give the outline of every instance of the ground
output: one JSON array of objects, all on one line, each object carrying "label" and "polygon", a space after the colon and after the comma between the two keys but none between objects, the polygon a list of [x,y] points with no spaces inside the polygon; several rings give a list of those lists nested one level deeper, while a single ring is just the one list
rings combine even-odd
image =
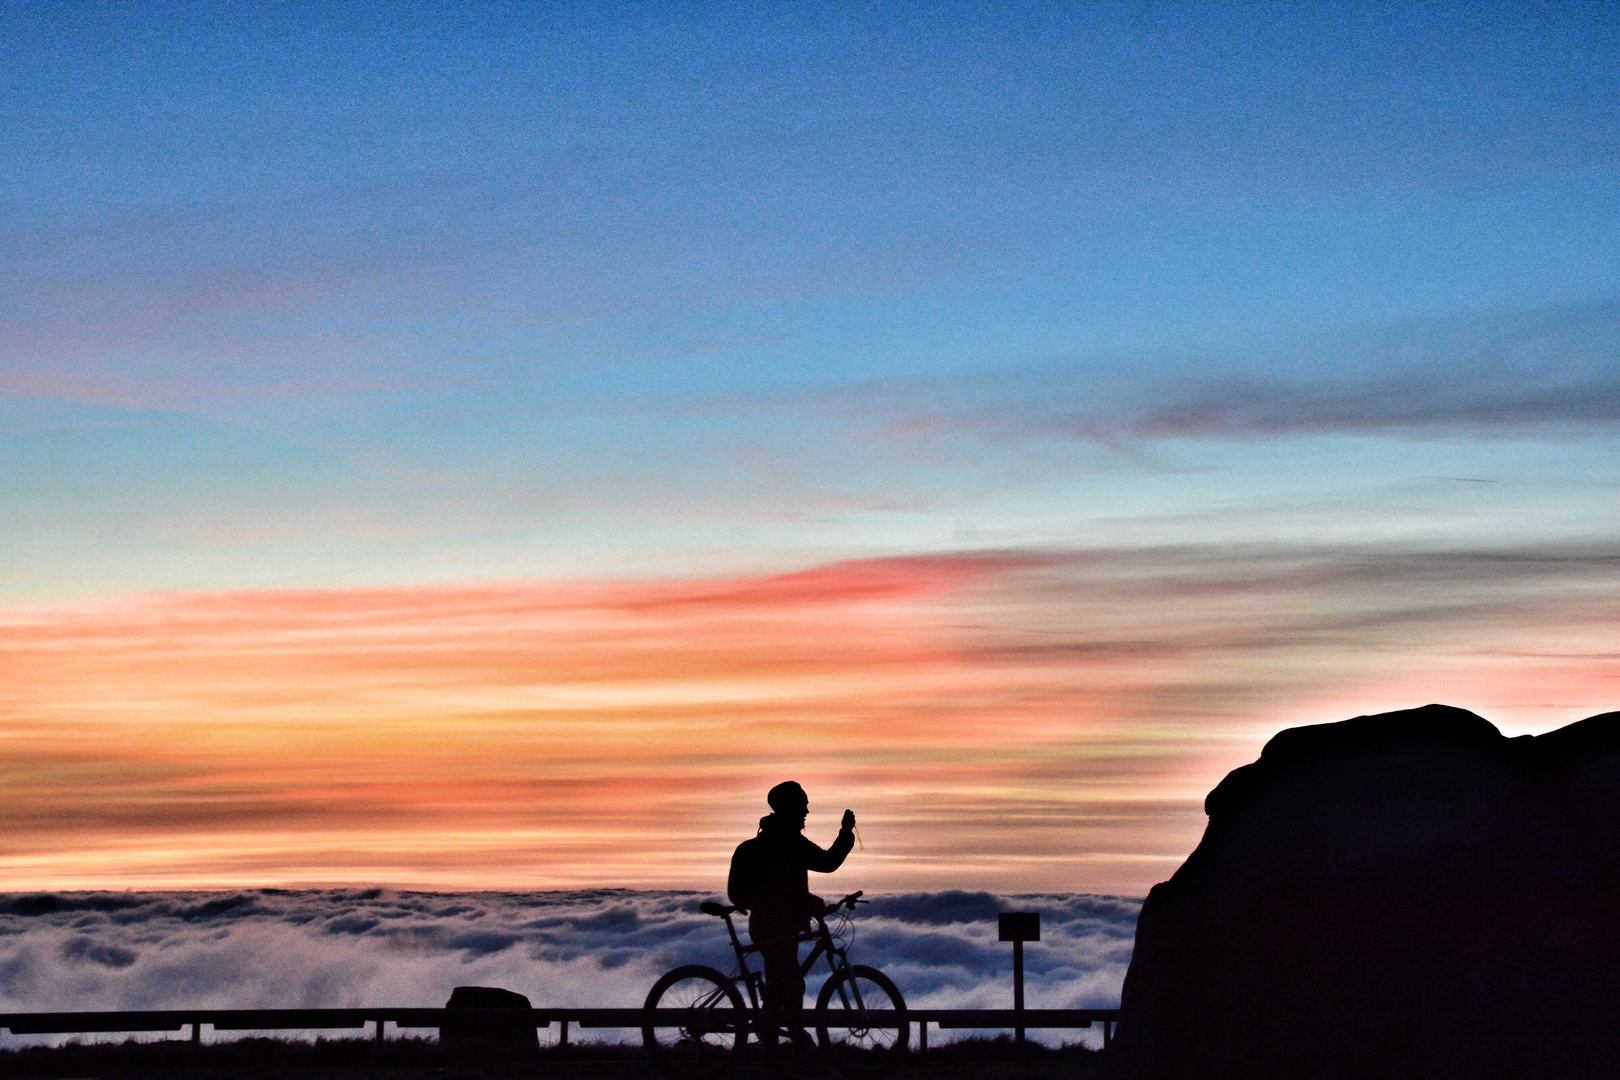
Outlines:
[{"label": "ground", "polygon": [[[379,1047],[367,1041],[323,1041],[313,1044],[246,1038],[237,1042],[195,1047],[184,1041],[90,1045],[0,1051],[0,1076],[46,1080],[110,1080],[169,1077],[179,1080],[253,1080],[289,1077],[330,1080],[665,1080],[637,1047],[584,1045],[542,1050],[539,1059],[518,1060],[462,1051],[454,1053],[429,1041],[401,1040]],[[909,1057],[889,1076],[899,1080],[1108,1080],[1106,1056],[1077,1046],[1055,1051],[1027,1046],[1022,1053],[1006,1038],[973,1041],[932,1049],[925,1058]],[[763,1080],[786,1076],[792,1080],[839,1080],[818,1058],[806,1062],[787,1059],[778,1067],[747,1059],[730,1075],[735,1080]]]}]

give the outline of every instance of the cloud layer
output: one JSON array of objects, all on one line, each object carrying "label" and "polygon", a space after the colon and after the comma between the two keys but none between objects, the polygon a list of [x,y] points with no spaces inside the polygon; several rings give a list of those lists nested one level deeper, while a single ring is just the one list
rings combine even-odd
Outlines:
[{"label": "cloud layer", "polygon": [[877,381],[792,400],[795,406],[846,414],[914,437],[974,433],[1002,442],[1054,438],[1078,439],[1116,447],[1155,440],[1235,440],[1332,435],[1365,435],[1431,439],[1540,438],[1608,433],[1620,419],[1620,306],[1610,301],[1467,316],[1410,318],[1279,340],[1261,349],[1172,350],[1158,357],[1105,357],[951,378]]},{"label": "cloud layer", "polygon": [[315,886],[360,882],[434,888],[694,887],[722,879],[732,847],[752,832],[770,785],[793,776],[812,793],[811,837],[828,843],[844,806],[857,810],[865,843],[826,888],[1077,890],[1138,895],[1173,871],[1203,830],[1202,796],[1282,727],[1437,701],[1473,708],[1510,731],[1543,730],[1612,708],[1614,609],[1620,597],[1620,553],[1605,545],[1451,552],[1271,544],[999,553],[862,561],[777,577],[589,585],[537,582],[396,589],[161,595],[0,615],[0,778],[5,782],[3,878],[15,888]]},{"label": "cloud layer", "polygon": [[[658,975],[679,963],[707,963],[729,972],[735,966],[720,922],[696,911],[703,894],[681,892],[417,893],[371,890],[204,893],[53,893],[0,895],[0,1011],[275,1007],[442,1006],[456,985],[497,985],[520,991],[538,1005],[639,1006]],[[1002,896],[950,891],[879,896],[852,921],[853,958],[888,972],[913,1006],[1006,1008],[1010,1000],[1010,947],[995,940],[997,911],[1040,910],[1043,940],[1027,949],[1026,990],[1031,1007],[1116,1007],[1140,901],[1081,895]]]}]

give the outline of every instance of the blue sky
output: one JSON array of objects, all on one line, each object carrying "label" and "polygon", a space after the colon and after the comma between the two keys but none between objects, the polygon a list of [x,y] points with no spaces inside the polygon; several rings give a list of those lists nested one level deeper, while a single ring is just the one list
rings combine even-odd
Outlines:
[{"label": "blue sky", "polygon": [[[1366,472],[1419,461],[1418,471],[1515,469],[1564,484],[1582,460],[1612,471],[1620,260],[1620,24],[1601,6],[875,6],[11,5],[1,18],[2,406],[8,595],[20,601],[148,588],[320,584],[534,573],[643,574],[949,547],[956,535],[1056,545],[1128,476],[1165,512],[1201,505],[1211,483],[1247,492],[1256,461],[1289,506],[1302,476],[1324,493],[1363,491]],[[1458,539],[1487,539],[1464,512]],[[1190,461],[1198,481],[1168,479]]]}]

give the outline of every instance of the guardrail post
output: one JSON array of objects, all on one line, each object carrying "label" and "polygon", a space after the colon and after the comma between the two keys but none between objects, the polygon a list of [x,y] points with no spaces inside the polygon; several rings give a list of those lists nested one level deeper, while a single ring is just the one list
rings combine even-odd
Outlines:
[{"label": "guardrail post", "polygon": [[193,1046],[200,1046],[201,1037],[201,1029],[202,1023],[194,1019],[191,1024],[190,1041]]},{"label": "guardrail post", "polygon": [[380,1016],[375,1020],[376,1026],[375,1039],[376,1043],[380,1045],[385,1042],[385,1029],[386,1019]]},{"label": "guardrail post", "polygon": [[565,1017],[559,1021],[559,1032],[558,1051],[566,1050],[568,1043],[568,1028],[569,1022]]},{"label": "guardrail post", "polygon": [[919,1039],[919,1046],[918,1051],[920,1057],[926,1057],[928,1050],[927,1036],[928,1024],[926,1018],[918,1021]]}]

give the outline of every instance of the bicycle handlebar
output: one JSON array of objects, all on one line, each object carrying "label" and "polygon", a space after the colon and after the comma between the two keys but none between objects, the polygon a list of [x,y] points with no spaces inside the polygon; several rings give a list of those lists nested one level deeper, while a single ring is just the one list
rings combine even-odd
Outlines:
[{"label": "bicycle handlebar", "polygon": [[[859,904],[867,904],[871,902],[861,899],[864,890],[857,890],[826,907],[820,914],[823,918],[847,907],[851,912]],[[713,901],[704,901],[699,905],[700,911],[711,916],[725,917],[742,909],[729,905],[723,905]]]},{"label": "bicycle handlebar", "polygon": [[862,899],[863,890],[857,890],[828,906],[822,914],[824,917],[832,914],[844,907],[852,912],[857,904],[871,903]]}]

